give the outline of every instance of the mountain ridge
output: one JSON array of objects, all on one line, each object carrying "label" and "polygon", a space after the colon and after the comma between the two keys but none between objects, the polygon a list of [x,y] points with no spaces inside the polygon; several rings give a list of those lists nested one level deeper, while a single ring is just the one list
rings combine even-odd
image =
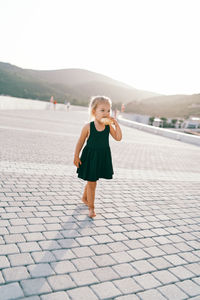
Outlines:
[{"label": "mountain ridge", "polygon": [[127,84],[98,73],[87,70],[76,68],[52,70],[40,70],[24,69],[5,62],[0,62],[0,94],[22,98],[43,100],[48,101],[52,95],[59,102],[63,104],[66,100],[72,102],[70,104],[87,106],[91,96],[98,95],[105,95],[111,98],[113,103],[113,107],[120,109],[122,102],[126,107],[126,112],[153,116],[170,117],[187,117],[191,115],[200,116],[200,94],[186,95],[165,95],[137,89]]},{"label": "mountain ridge", "polygon": [[[25,98],[31,98],[36,99],[40,95],[39,99],[48,101],[52,94],[59,102],[63,102],[67,99],[73,103],[87,105],[88,103],[88,99],[93,95],[100,94],[104,94],[110,97],[114,103],[127,103],[135,99],[142,99],[147,98],[153,95],[155,96],[160,94],[158,94],[146,91],[140,91],[126,84],[111,78],[107,76],[83,69],[71,69],[49,70],[36,70],[19,68],[8,63],[4,63],[0,62],[0,74],[4,77],[9,75],[12,83],[17,90],[15,94],[10,85],[6,87],[2,85],[2,80],[0,80],[0,94],[5,94]],[[30,84],[32,81],[34,88],[38,83],[38,91],[34,91]],[[21,86],[21,91],[19,94],[19,86]]]}]

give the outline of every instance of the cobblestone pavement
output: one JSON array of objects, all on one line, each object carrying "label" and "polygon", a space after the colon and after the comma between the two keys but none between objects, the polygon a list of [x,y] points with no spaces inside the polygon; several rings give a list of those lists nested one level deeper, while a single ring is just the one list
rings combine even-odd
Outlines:
[{"label": "cobblestone pavement", "polygon": [[76,168],[72,165],[74,148],[82,126],[87,120],[87,111],[72,108],[71,112],[55,111],[0,111],[0,174],[1,178],[0,185],[0,300],[14,299],[45,300],[63,300],[67,299],[82,300],[92,299],[143,300],[172,300],[191,299],[200,300],[200,154],[199,147],[136,130],[132,128],[123,127],[123,141],[119,142],[111,141],[111,145],[115,175],[112,181],[100,180],[97,185],[96,202],[97,217],[91,221],[87,216],[87,209],[81,201],[81,194],[85,183],[76,177]]}]

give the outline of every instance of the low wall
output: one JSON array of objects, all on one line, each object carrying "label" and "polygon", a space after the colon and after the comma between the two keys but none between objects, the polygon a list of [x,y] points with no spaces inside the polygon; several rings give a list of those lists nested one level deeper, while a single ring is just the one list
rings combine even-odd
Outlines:
[{"label": "low wall", "polygon": [[[54,105],[51,103],[47,101],[37,100],[28,99],[11,97],[12,96],[1,96],[0,94],[0,110],[47,110],[54,110]],[[85,110],[89,109],[87,107],[77,106],[70,106],[70,110]],[[65,104],[61,104],[57,103],[56,106],[56,110],[67,110],[67,108]]]},{"label": "low wall", "polygon": [[200,146],[200,137],[187,134],[171,130],[157,127],[148,125],[125,119],[120,116],[119,115],[118,119],[121,124],[127,126],[135,128],[141,130],[151,133],[159,135],[165,137],[177,140],[195,145]]},{"label": "low wall", "polygon": [[[53,108],[53,104],[49,102],[44,101],[27,99],[10,97],[11,96],[0,96],[0,109],[6,109],[4,110],[15,109],[24,109],[37,110],[50,109],[50,106],[51,104]],[[59,109],[64,109],[64,105],[62,104],[56,104],[56,109],[61,110]]]}]

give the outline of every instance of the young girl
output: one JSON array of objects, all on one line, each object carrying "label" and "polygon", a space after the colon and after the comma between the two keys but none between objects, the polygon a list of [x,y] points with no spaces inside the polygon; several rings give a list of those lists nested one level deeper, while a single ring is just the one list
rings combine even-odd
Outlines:
[{"label": "young girl", "polygon": [[[95,120],[85,125],[83,128],[75,149],[74,162],[77,168],[78,177],[82,179],[87,181],[82,198],[82,201],[88,206],[89,210],[89,217],[92,218],[96,216],[94,208],[95,193],[96,187],[96,182],[99,178],[112,179],[113,171],[111,154],[109,144],[109,132],[115,140],[120,141],[122,138],[122,133],[119,125],[116,119],[115,119],[110,116],[110,112],[112,103],[108,97],[102,96],[96,96],[91,98],[89,107],[90,111],[90,117]],[[87,138],[87,143],[83,150],[80,159],[79,156],[80,152],[84,144]]]}]

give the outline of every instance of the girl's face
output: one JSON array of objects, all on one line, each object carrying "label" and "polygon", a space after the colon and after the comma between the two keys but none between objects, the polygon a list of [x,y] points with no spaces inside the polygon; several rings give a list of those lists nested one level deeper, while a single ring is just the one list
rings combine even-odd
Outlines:
[{"label": "girl's face", "polygon": [[97,105],[96,109],[93,112],[94,116],[97,121],[101,121],[101,119],[105,117],[106,118],[110,116],[110,112],[111,108],[109,103],[104,103]]}]

